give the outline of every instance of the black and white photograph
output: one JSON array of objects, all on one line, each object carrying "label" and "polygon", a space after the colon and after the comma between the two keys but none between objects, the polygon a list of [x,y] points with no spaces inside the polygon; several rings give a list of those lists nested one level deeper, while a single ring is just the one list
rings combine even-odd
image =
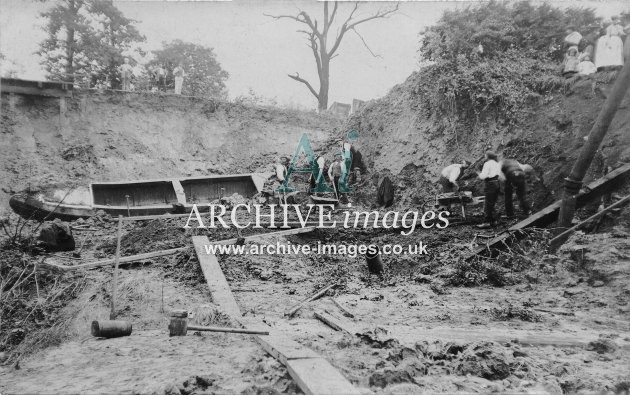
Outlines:
[{"label": "black and white photograph", "polygon": [[630,394],[630,1],[626,0],[0,0],[0,394],[237,394],[250,395],[489,394]]}]

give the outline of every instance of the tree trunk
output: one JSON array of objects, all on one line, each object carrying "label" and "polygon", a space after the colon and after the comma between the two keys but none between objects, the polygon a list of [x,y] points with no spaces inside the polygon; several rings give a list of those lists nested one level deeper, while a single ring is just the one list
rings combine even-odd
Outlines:
[{"label": "tree trunk", "polygon": [[329,81],[329,59],[322,59],[322,67],[320,79],[320,86],[318,100],[318,111],[325,111],[328,107]]},{"label": "tree trunk", "polygon": [[64,80],[68,82],[74,82],[74,69],[73,65],[74,47],[74,41],[75,31],[71,28],[67,28],[66,51],[66,60],[65,75]]},{"label": "tree trunk", "polygon": [[70,82],[74,82],[74,68],[73,63],[74,51],[75,31],[74,26],[78,12],[75,6],[75,0],[70,0],[68,3],[68,10],[72,17],[72,25],[67,26],[66,49],[66,58],[65,77],[65,81]]}]

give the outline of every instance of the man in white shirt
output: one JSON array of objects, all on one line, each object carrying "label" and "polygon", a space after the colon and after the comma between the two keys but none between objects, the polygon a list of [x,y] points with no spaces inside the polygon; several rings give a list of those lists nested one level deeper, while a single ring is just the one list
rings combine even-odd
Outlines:
[{"label": "man in white shirt", "polygon": [[455,192],[459,191],[459,186],[457,180],[462,176],[463,172],[470,164],[466,161],[462,163],[458,163],[452,164],[444,168],[441,172],[440,184],[442,185],[443,192]]},{"label": "man in white shirt", "polygon": [[496,202],[498,198],[500,190],[500,185],[499,180],[504,178],[501,171],[501,167],[497,161],[498,157],[493,151],[486,151],[486,160],[483,166],[482,171],[478,176],[482,180],[484,180],[485,204],[485,222],[477,227],[484,230],[495,225],[496,223],[494,211]]},{"label": "man in white shirt", "polygon": [[182,63],[181,61],[173,71],[175,86],[174,93],[179,95],[182,91],[183,82],[185,75],[185,74]]},{"label": "man in white shirt", "polygon": [[131,91],[131,80],[133,75],[133,71],[132,67],[129,63],[129,58],[124,58],[124,62],[119,68],[121,76],[122,88],[123,91]]}]

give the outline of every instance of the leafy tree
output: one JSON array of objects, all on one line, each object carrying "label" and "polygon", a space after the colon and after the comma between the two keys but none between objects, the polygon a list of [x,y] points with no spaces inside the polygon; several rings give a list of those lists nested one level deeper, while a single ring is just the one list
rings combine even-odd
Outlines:
[{"label": "leafy tree", "polygon": [[570,8],[565,10],[557,8],[545,3],[537,6],[525,1],[514,3],[492,1],[480,6],[471,6],[461,10],[446,11],[436,25],[430,28],[422,37],[421,56],[425,59],[436,60],[445,59],[454,60],[459,54],[468,57],[474,56],[476,48],[481,44],[483,48],[483,56],[488,57],[500,56],[506,49],[527,50],[536,50],[536,56],[557,59],[562,59],[562,53],[559,46],[554,44],[562,42],[567,27],[572,24],[584,35],[599,27],[599,20],[592,9],[584,8]]},{"label": "leafy tree", "polygon": [[95,82],[107,79],[115,86],[117,79],[115,70],[122,62],[122,53],[130,48],[132,43],[145,40],[133,26],[134,21],[123,16],[110,0],[57,0],[53,6],[39,15],[48,21],[44,27],[47,37],[41,43],[37,52],[42,58],[42,63],[50,78],[70,81],[91,79]]},{"label": "leafy tree", "polygon": [[[584,35],[599,28],[599,20],[591,9],[576,8],[560,9],[547,4],[533,5],[527,1],[514,3],[491,1],[485,4],[474,6],[461,10],[446,11],[436,25],[431,27],[421,37],[420,55],[423,60],[429,60],[433,63],[423,68],[412,77],[414,94],[427,117],[433,116],[441,131],[452,133],[456,140],[472,133],[488,119],[496,120],[505,126],[514,124],[526,102],[538,100],[541,95],[570,87],[571,82],[560,76],[558,72],[562,55],[561,43],[565,36],[567,26],[572,25]],[[482,54],[476,50],[481,43],[483,50]]]},{"label": "leafy tree", "polygon": [[[97,0],[90,4],[90,12],[101,26],[97,31],[95,37],[95,45],[91,47],[88,56],[91,60],[91,71],[93,78],[92,83],[103,83],[108,80],[114,88],[121,85],[120,76],[118,69],[123,62],[124,58],[123,53],[130,50],[134,43],[145,41],[145,37],[132,25],[137,21],[125,17],[110,1]],[[135,51],[143,55],[143,51],[136,47]],[[133,58],[131,62],[133,65]]]},{"label": "leafy tree", "polygon": [[163,49],[153,51],[154,58],[147,66],[156,66],[160,64],[164,67],[168,74],[167,84],[172,85],[174,80],[172,72],[175,67],[181,62],[186,74],[182,90],[182,94],[193,96],[201,96],[218,97],[223,98],[227,96],[225,82],[229,76],[228,72],[223,69],[218,61],[213,49],[200,45],[180,40],[175,40],[169,43],[162,42]]}]

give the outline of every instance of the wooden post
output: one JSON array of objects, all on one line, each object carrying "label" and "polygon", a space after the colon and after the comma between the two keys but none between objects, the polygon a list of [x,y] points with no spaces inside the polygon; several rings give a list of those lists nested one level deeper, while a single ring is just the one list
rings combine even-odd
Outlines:
[{"label": "wooden post", "polygon": [[9,108],[11,111],[15,110],[16,102],[17,101],[15,93],[11,92],[9,94]]},{"label": "wooden post", "polygon": [[80,100],[80,106],[81,114],[84,115],[87,111],[87,101],[88,103],[87,95],[81,95]]},{"label": "wooden post", "polygon": [[62,96],[63,97],[59,97],[59,105],[60,115],[61,117],[65,117],[67,108],[66,98]]},{"label": "wooden post", "polygon": [[111,303],[110,320],[114,320],[116,317],[115,307],[115,303],[117,291],[117,284],[118,270],[120,258],[120,249],[122,229],[123,220],[122,219],[122,215],[119,215],[118,221],[117,238],[117,246],[116,251],[115,264],[113,273]]},{"label": "wooden post", "polygon": [[[575,198],[581,187],[583,179],[592,162],[592,161],[604,138],[619,106],[623,99],[630,84],[630,40],[626,40],[624,50],[625,64],[621,70],[589,134],[588,139],[573,167],[571,173],[565,180],[565,186],[562,204],[559,214],[557,233],[558,235],[564,232],[570,225],[576,209],[575,202]],[[558,240],[559,245],[564,241]]]}]

